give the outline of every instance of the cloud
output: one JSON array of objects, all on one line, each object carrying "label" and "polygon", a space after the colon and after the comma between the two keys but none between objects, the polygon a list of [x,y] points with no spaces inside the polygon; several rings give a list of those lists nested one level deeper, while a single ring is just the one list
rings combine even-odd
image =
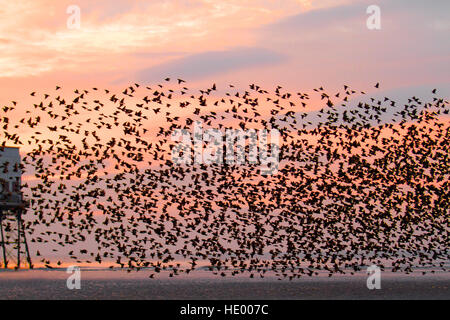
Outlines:
[{"label": "cloud", "polygon": [[[286,32],[293,34],[301,35],[303,31],[316,31],[321,29],[325,29],[336,24],[346,24],[357,21],[365,22],[367,17],[366,10],[369,5],[373,5],[372,1],[360,0],[349,3],[307,11],[287,17],[283,18],[276,22],[266,25],[260,29],[267,34],[273,33]],[[439,0],[433,1],[433,5],[426,1],[422,0],[379,0],[376,4],[381,8],[382,21],[385,18],[393,23],[407,21],[410,28],[417,28],[430,27],[429,23],[436,22],[442,24],[448,20],[448,12],[450,9],[450,2],[446,0]]]},{"label": "cloud", "polygon": [[340,23],[365,13],[365,8],[368,7],[358,2],[357,4],[343,5],[309,11],[291,16],[261,28],[263,32],[267,33],[268,35],[273,34],[285,33],[286,32],[290,35],[296,35],[301,36],[303,31],[315,31],[326,28],[333,24]]},{"label": "cloud", "polygon": [[[364,84],[381,81],[388,87],[416,86],[427,83],[448,83],[450,79],[450,52],[449,31],[444,19],[444,12],[449,12],[450,2],[438,0],[431,5],[427,1],[411,0],[400,0],[394,1],[380,0],[376,3],[381,7],[381,30],[369,30],[366,25],[366,21],[369,16],[366,12],[367,7],[374,3],[369,1],[358,1],[348,4],[309,11],[288,17],[260,28],[260,43],[274,48],[289,55],[291,63],[281,72],[287,81],[297,79],[298,83],[304,79],[311,85],[334,83]],[[298,78],[299,69],[304,76]]]},{"label": "cloud", "polygon": [[[265,0],[179,0],[175,1],[157,0],[147,1],[135,0],[99,1],[78,0],[74,2],[67,0],[60,1],[44,0],[7,1],[0,8],[1,19],[0,26],[0,47],[2,55],[0,63],[0,72],[4,78],[22,77],[44,75],[53,72],[96,73],[111,69],[111,63],[120,67],[125,74],[141,59],[133,55],[136,52],[169,52],[167,56],[159,55],[148,66],[174,58],[170,53],[178,51],[191,54],[224,50],[237,47],[253,47],[253,31],[262,25],[302,10],[298,0],[269,1]],[[72,15],[67,13],[67,7],[72,4],[80,6],[81,29],[67,29],[67,19]],[[39,52],[39,57],[34,56],[34,52]],[[62,64],[60,59],[66,59]]]},{"label": "cloud", "polygon": [[279,63],[285,60],[285,56],[267,49],[261,48],[237,48],[227,51],[214,51],[194,54],[153,67],[142,70],[138,72],[138,81],[151,81],[160,80],[166,77],[184,77],[191,80],[204,78],[210,76],[248,68],[261,67]]}]

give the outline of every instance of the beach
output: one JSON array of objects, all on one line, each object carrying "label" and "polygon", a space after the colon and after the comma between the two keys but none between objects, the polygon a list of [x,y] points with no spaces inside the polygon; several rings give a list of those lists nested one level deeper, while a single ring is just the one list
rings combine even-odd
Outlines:
[{"label": "beach", "polygon": [[353,275],[342,275],[330,277],[323,275],[292,280],[279,280],[274,276],[250,279],[244,276],[219,278],[206,271],[196,271],[196,274],[171,278],[164,274],[155,279],[149,279],[146,271],[128,273],[122,270],[89,269],[81,271],[81,288],[69,290],[67,286],[67,278],[71,275],[62,270],[23,270],[17,271],[9,270],[0,272],[0,300],[24,299],[29,300],[83,300],[88,299],[127,300],[271,300],[348,299],[352,300],[367,299],[385,300],[396,299],[433,299],[446,300],[450,298],[450,274],[443,272],[425,275],[414,273],[409,275],[389,272],[382,273],[380,289],[369,290],[366,285],[367,275],[363,272]]}]

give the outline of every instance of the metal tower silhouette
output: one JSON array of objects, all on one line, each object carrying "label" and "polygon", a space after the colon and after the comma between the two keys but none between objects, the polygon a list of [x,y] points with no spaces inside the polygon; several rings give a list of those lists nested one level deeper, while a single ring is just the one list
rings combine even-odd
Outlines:
[{"label": "metal tower silhouette", "polygon": [[[23,265],[28,264],[29,269],[33,267],[30,256],[23,223],[22,216],[26,208],[26,203],[23,199],[20,189],[21,183],[21,174],[19,149],[14,147],[0,147],[0,250],[2,253],[0,257],[0,266],[7,268],[15,263],[15,268],[18,269]],[[22,263],[23,258],[27,261]]]}]

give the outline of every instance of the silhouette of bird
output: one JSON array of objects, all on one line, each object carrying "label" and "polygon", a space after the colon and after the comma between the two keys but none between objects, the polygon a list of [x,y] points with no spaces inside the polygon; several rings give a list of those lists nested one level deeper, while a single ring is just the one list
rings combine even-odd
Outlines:
[{"label": "silhouette of bird", "polygon": [[[157,83],[153,88],[135,84],[114,92],[96,87],[91,90],[77,89],[67,96],[55,96],[53,92],[44,93],[44,100],[19,107],[5,106],[1,109],[2,147],[11,144],[23,146],[22,166],[13,167],[3,161],[0,148],[0,171],[19,170],[31,177],[20,189],[29,203],[24,220],[34,249],[46,267],[53,268],[45,249],[50,247],[71,260],[89,263],[113,262],[115,267],[149,272],[149,278],[166,271],[171,278],[204,267],[223,277],[246,273],[262,277],[272,272],[280,279],[293,279],[325,272],[329,275],[358,272],[366,265],[375,264],[405,273],[419,268],[425,273],[440,269],[448,271],[449,195],[448,171],[449,145],[449,102],[434,95],[430,102],[412,96],[404,106],[388,97],[355,99],[362,92],[346,85],[337,93],[328,94],[322,85],[309,92],[289,92],[280,85],[269,91],[254,83],[242,90],[230,84],[223,96],[212,96],[217,84],[193,94],[183,85],[186,81],[178,78],[171,89]],[[278,130],[278,140],[259,140],[263,133]],[[181,134],[189,143],[183,145],[173,139]],[[320,108],[309,108],[311,101],[320,101]],[[199,149],[206,151],[199,162],[196,153]],[[202,124],[202,134],[194,130],[198,123]],[[243,134],[244,144],[239,144],[238,134]],[[33,99],[39,100],[39,94],[32,92]]]}]

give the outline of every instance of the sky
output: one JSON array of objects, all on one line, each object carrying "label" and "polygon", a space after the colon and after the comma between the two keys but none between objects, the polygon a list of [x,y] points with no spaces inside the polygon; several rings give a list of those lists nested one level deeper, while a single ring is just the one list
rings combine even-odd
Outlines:
[{"label": "sky", "polygon": [[[154,83],[168,76],[177,76],[188,80],[191,87],[204,87],[215,83],[222,84],[232,83],[244,87],[254,82],[270,87],[282,85],[290,89],[311,89],[322,85],[330,89],[341,88],[344,83],[368,90],[377,82],[382,82],[381,90],[399,90],[438,87],[444,95],[448,95],[450,80],[450,21],[448,17],[450,2],[445,0],[424,1],[418,0],[370,0],[233,0],[229,1],[207,0],[168,0],[64,1],[37,0],[7,1],[1,0],[0,12],[0,84],[3,90],[0,94],[0,102],[22,98],[28,90],[45,90],[58,84],[67,87],[87,87],[91,85],[110,88],[123,87],[132,83]],[[366,23],[370,15],[366,11],[371,4],[380,7],[381,30],[368,30]],[[74,13],[72,6],[79,8],[79,28],[68,28]]]},{"label": "sky", "polygon": [[[79,0],[30,0],[12,1],[0,0],[0,106],[10,105],[12,100],[18,101],[17,110],[36,99],[29,96],[32,91],[40,92],[37,99],[57,85],[69,90],[96,87],[119,91],[134,83],[149,85],[161,82],[167,77],[185,79],[189,88],[209,88],[215,82],[220,89],[233,83],[238,88],[247,89],[249,84],[256,83],[266,88],[275,88],[278,84],[289,90],[304,92],[320,86],[332,91],[342,89],[344,84],[378,95],[388,95],[395,100],[415,95],[429,95],[433,88],[437,88],[441,97],[450,97],[450,0],[227,0],[150,0],[101,0],[97,1]],[[380,30],[372,30],[367,27],[367,8],[373,4],[380,8]],[[79,27],[73,28],[73,16],[79,8]],[[380,90],[375,92],[374,83],[381,83]]]}]

